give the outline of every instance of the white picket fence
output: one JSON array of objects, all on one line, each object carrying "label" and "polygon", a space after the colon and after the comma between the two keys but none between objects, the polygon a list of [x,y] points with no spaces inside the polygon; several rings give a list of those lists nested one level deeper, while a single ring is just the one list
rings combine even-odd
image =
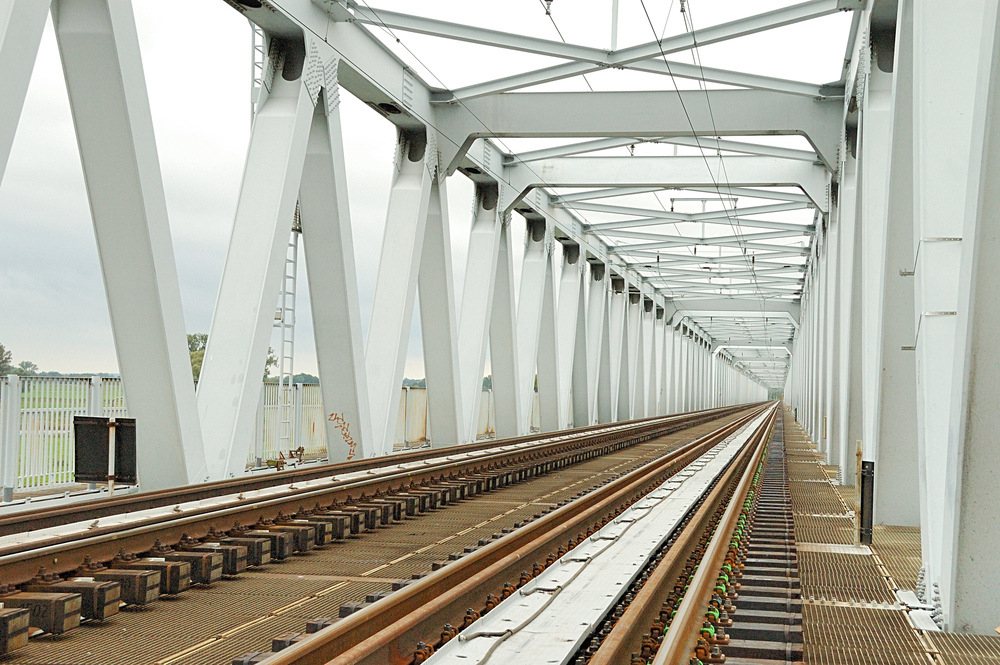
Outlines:
[{"label": "white picket fence", "polygon": [[[73,417],[79,415],[114,417],[129,417],[120,378],[84,377],[21,377],[13,376],[0,377],[0,479],[7,501],[12,491],[37,490],[73,483],[74,469]],[[289,449],[304,448],[306,457],[321,458],[326,451],[325,421],[320,388],[318,384],[294,384],[291,397],[291,431]],[[250,466],[258,459],[276,459],[284,447],[280,438],[281,414],[279,385],[265,382],[262,387],[254,435],[255,442],[247,459]],[[427,413],[426,389],[420,388],[402,388],[394,449],[402,450],[425,445],[432,439]],[[495,408],[491,390],[484,390],[480,408],[477,439],[495,437]]]}]

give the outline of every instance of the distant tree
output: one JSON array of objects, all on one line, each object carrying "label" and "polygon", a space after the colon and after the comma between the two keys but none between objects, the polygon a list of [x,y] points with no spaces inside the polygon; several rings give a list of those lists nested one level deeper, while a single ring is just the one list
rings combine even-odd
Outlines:
[{"label": "distant tree", "polygon": [[489,376],[484,377],[482,385],[482,390],[488,390],[492,389],[493,385],[492,375],[487,375]]},{"label": "distant tree", "polygon": [[207,346],[208,336],[206,333],[187,334],[187,339],[193,379],[196,384],[199,379],[205,351]]},{"label": "distant tree", "polygon": [[187,341],[190,353],[192,353],[205,350],[207,346],[208,334],[204,333],[187,334]]},{"label": "distant tree", "polygon": [[0,375],[5,375],[11,373],[13,370],[13,359],[12,352],[6,349],[7,348],[0,342]]},{"label": "distant tree", "polygon": [[404,378],[403,383],[404,388],[408,387],[413,388],[426,388],[426,378],[416,379],[408,379]]},{"label": "distant tree", "polygon": [[293,376],[293,383],[310,384],[320,384],[319,378],[313,375],[305,373],[298,373]]},{"label": "distant tree", "polygon": [[196,351],[190,352],[190,357],[193,379],[197,383],[199,379],[205,352],[204,348]]},{"label": "distant tree", "polygon": [[24,376],[33,376],[37,375],[39,368],[35,363],[26,360],[20,362],[15,372]]},{"label": "distant tree", "polygon": [[265,365],[264,372],[264,380],[266,381],[270,374],[270,369],[273,367],[277,367],[278,363],[278,359],[272,347],[268,347],[268,354]]}]

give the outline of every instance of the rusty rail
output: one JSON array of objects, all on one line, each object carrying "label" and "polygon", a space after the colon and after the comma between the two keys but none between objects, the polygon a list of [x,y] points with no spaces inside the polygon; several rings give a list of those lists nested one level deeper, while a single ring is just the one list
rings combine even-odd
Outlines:
[{"label": "rusty rail", "polygon": [[[632,427],[608,431],[607,426],[587,428],[574,436],[515,451],[501,450],[471,459],[462,457],[461,453],[483,449],[482,445],[435,450],[433,455],[421,454],[420,459],[437,458],[441,461],[418,469],[397,470],[397,465],[414,459],[407,456],[377,459],[379,465],[387,469],[385,473],[360,480],[332,484],[319,488],[305,488],[264,500],[247,499],[224,507],[209,507],[162,515],[127,525],[96,526],[83,534],[70,534],[45,540],[0,548],[0,577],[6,584],[19,584],[31,580],[43,564],[52,574],[75,571],[88,556],[95,561],[109,561],[122,549],[132,554],[150,550],[158,540],[169,543],[179,542],[185,535],[201,539],[213,528],[228,528],[236,522],[247,524],[312,507],[316,503],[395,491],[404,486],[416,485],[462,474],[475,474],[508,465],[521,464],[579,452],[623,441],[641,441],[722,417],[746,406],[636,421]],[[365,469],[372,459],[354,466],[332,465],[324,468],[321,477]],[[288,484],[290,475],[271,476],[271,486]],[[20,518],[28,528],[35,527],[36,519],[29,514]],[[518,441],[506,440],[488,447],[506,447]],[[229,483],[231,494],[243,486]],[[91,515],[88,509],[77,508],[79,515]],[[177,505],[173,501],[158,507]],[[259,483],[260,479],[251,479],[251,484]],[[85,521],[83,516],[72,522]]]},{"label": "rusty rail", "polygon": [[755,471],[762,461],[766,443],[778,415],[777,407],[773,407],[767,425],[758,431],[754,444],[754,454],[729,503],[672,622],[651,665],[669,665],[688,662],[693,652],[710,598],[720,569],[725,559],[732,534],[737,525],[743,505],[754,479]]},{"label": "rusty rail", "polygon": [[269,665],[372,665],[388,663],[399,665],[411,662],[416,644],[421,641],[434,641],[444,624],[462,625],[467,608],[481,608],[488,592],[499,596],[503,582],[517,582],[520,573],[570,541],[575,536],[651,490],[667,476],[679,470],[760,414],[767,407],[761,407],[725,426],[639,468],[461,559],[442,568],[412,585],[278,653],[267,661]]},{"label": "rusty rail", "polygon": [[[100,499],[81,504],[20,512],[13,515],[0,517],[0,536],[65,525],[81,521],[89,521],[123,513],[139,511],[264,489],[283,484],[290,484],[384,467],[388,464],[401,464],[493,448],[549,439],[562,433],[547,432],[534,435],[478,442],[443,448],[434,448],[384,457],[375,457],[289,470],[274,474],[204,483],[185,487]],[[732,413],[753,405],[741,405],[692,412],[674,416],[659,416],[631,421],[637,427],[675,422],[689,426]],[[607,423],[575,429],[566,433],[582,436],[605,430],[611,426],[627,423]]]},{"label": "rusty rail", "polygon": [[[643,635],[658,617],[662,604],[695,548],[699,538],[706,530],[712,517],[723,504],[728,490],[736,480],[752,468],[752,461],[758,457],[764,439],[755,433],[750,442],[724,473],[678,536],[673,546],[669,549],[598,649],[590,660],[588,665],[617,665],[630,662],[630,654],[641,652]],[[761,430],[770,431],[770,425]]]}]

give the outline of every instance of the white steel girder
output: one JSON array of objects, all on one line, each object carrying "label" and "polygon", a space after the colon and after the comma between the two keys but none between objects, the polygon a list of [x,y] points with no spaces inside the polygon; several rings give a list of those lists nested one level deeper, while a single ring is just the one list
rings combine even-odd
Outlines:
[{"label": "white steel girder", "polygon": [[3,176],[18,125],[46,20],[49,13],[49,3],[33,0],[4,0],[0,5],[0,69],[4,74],[0,79],[0,182]]},{"label": "white steel girder", "polygon": [[576,324],[573,334],[574,352],[571,360],[572,365],[570,389],[571,393],[571,422],[573,427],[581,427],[593,424],[591,395],[595,393],[590,382],[591,370],[591,356],[589,347],[587,309],[587,290],[589,270],[585,265],[581,270],[580,284],[577,289]]},{"label": "white steel girder", "polygon": [[[467,441],[462,401],[463,397],[458,346],[458,324],[456,317],[450,231],[445,182],[443,178],[431,184],[424,243],[421,251],[418,277],[423,353],[427,387],[428,419],[431,426],[432,445],[439,447],[456,445]],[[392,420],[390,424],[394,434],[396,421]]]},{"label": "white steel girder", "polygon": [[[553,66],[459,89],[451,93],[457,98],[466,100],[477,96],[514,90],[525,87],[585,74],[603,67],[623,67],[657,58],[663,58],[672,53],[717,43],[845,10],[861,8],[861,2],[849,0],[814,0],[809,2],[760,14],[700,30],[695,33],[684,33],[660,40],[611,52],[605,61],[598,64],[577,61]],[[330,0],[315,0],[326,3]]]},{"label": "white steel girder", "polygon": [[623,362],[625,355],[624,350],[627,343],[626,318],[627,294],[613,283],[608,302],[609,311],[608,315],[609,329],[606,333],[609,341],[609,378],[607,398],[609,422],[623,419],[619,414],[619,398],[623,377],[627,383],[627,361]]},{"label": "white steel girder", "polygon": [[[864,416],[863,426],[873,428],[861,432],[867,460],[875,461],[874,523],[910,526],[920,526],[919,458],[916,427],[916,360],[913,346],[916,334],[914,323],[913,140],[912,3],[904,3],[901,7],[895,59],[895,73],[889,91],[881,74],[874,71],[867,87],[869,118],[860,129],[859,139],[863,153],[874,153],[874,166],[886,170],[884,189],[880,182],[875,193],[886,198],[884,227],[874,224],[857,230],[862,243],[875,242],[884,243],[885,251],[873,256],[862,251],[860,255],[864,284],[879,284],[881,293],[874,294],[867,288],[859,299],[868,310],[867,316],[880,315],[880,323],[870,324],[861,340],[866,350],[869,344],[878,344],[877,382],[868,389],[876,396],[876,402],[864,405],[875,412]],[[865,200],[864,212],[884,214],[877,203]],[[879,234],[870,241],[869,231]],[[888,119],[879,117],[879,113],[889,113]],[[867,163],[860,169],[864,175]],[[851,466],[854,442],[852,437]]]},{"label": "white steel girder", "polygon": [[550,158],[569,156],[633,145],[639,143],[658,143],[702,148],[712,151],[724,151],[801,160],[815,162],[818,158],[815,152],[811,151],[777,147],[738,141],[716,139],[703,137],[635,138],[631,137],[598,139],[531,151],[518,153],[505,158],[505,164],[524,163]]},{"label": "white steel girder", "polygon": [[299,191],[315,104],[301,74],[306,56],[305,44],[290,42],[283,49],[273,39],[269,67],[273,76],[263,85],[253,126],[230,242],[198,386],[198,403],[210,476],[214,480],[243,474],[245,470],[260,393],[260,376],[263,372],[274,318],[274,307],[284,270],[287,244]]},{"label": "white steel girder", "polygon": [[611,349],[612,345],[611,337],[613,328],[611,312],[614,299],[613,282],[609,273],[605,272],[602,287],[605,295],[600,299],[599,304],[604,310],[598,320],[600,324],[600,332],[598,336],[596,352],[598,359],[595,396],[595,417],[600,424],[613,421],[612,390],[612,377],[615,371],[615,363],[612,359]]},{"label": "white steel girder", "polygon": [[[117,357],[130,414],[137,419],[137,471],[144,490],[168,488],[206,480],[207,471],[185,337],[182,307],[162,182],[132,6],[127,0],[83,0],[52,3],[52,15],[76,133],[105,285]],[[5,133],[13,107],[20,104],[16,94],[30,68],[31,43],[37,51],[37,37],[33,32],[44,19],[18,1],[8,17],[16,20],[0,33],[0,65],[12,64],[14,70],[4,69],[4,77],[10,76],[13,99],[0,101],[0,131]],[[19,41],[25,50],[19,62],[5,62],[7,47],[16,48]],[[0,133],[0,170],[7,156],[6,135]],[[8,44],[11,28],[26,31]],[[3,96],[5,83],[0,83],[0,100]]]},{"label": "white steel girder", "polygon": [[477,185],[475,194],[476,200],[469,245],[458,334],[463,397],[470,403],[464,403],[467,442],[475,440],[482,391],[481,389],[489,340],[489,332],[496,279],[502,221],[497,213],[498,201],[498,188],[494,185]]},{"label": "white steel girder", "polygon": [[438,175],[436,156],[426,135],[399,130],[398,135],[394,177],[390,192],[387,218],[365,354],[370,393],[375,455],[391,454],[396,422],[401,385],[424,242],[432,188]]},{"label": "white steel girder", "polygon": [[[952,8],[913,3],[913,201],[914,245],[917,250],[914,271],[914,323],[916,331],[917,436],[922,465],[924,515],[921,521],[922,550],[930,582],[939,584],[946,626],[954,622],[954,535],[949,513],[954,503],[955,486],[941,469],[954,468],[961,451],[949,447],[949,430],[956,415],[951,413],[955,364],[956,315],[959,296],[963,230],[972,165],[970,154],[975,120],[983,122],[966,111],[976,106],[977,76],[953,76],[954,71],[989,73],[989,61],[981,62],[980,42],[993,36],[982,32],[987,0],[970,0]],[[983,620],[966,615],[966,620],[983,628]],[[951,36],[957,34],[965,35],[960,41]]]},{"label": "white steel girder", "polygon": [[[610,371],[610,362],[606,354],[601,352],[608,350],[608,341],[606,335],[608,328],[608,314],[607,295],[609,287],[609,280],[605,264],[599,263],[591,263],[589,285],[587,291],[587,307],[585,311],[587,324],[587,349],[588,425],[602,422],[599,417],[600,410],[598,399],[600,382],[607,382]],[[582,423],[574,422],[578,427]],[[608,366],[603,365],[608,361]]]},{"label": "white steel girder", "polygon": [[[767,89],[811,97],[836,96],[840,91],[825,86],[693,65],[681,62],[659,60],[663,55],[659,50],[649,59],[631,61],[617,57],[616,53],[596,48],[509,33],[351,4],[347,8],[353,12],[355,21],[387,29],[399,30],[466,42],[560,58],[596,65],[592,70],[602,67],[616,67],[685,78],[710,81],[745,87]],[[510,85],[485,83],[444,95],[442,99],[449,101],[453,98],[465,99],[481,94],[511,90]],[[758,30],[825,15],[831,4],[827,2],[808,13],[801,13],[790,19],[788,10],[777,14],[785,20],[776,18],[773,23],[761,25]],[[709,39],[715,42],[749,33],[731,28],[724,36],[717,28]],[[578,67],[566,67],[565,73],[577,72]],[[550,74],[543,74],[544,79],[553,80]],[[672,37],[670,41],[677,42],[684,38]],[[694,41],[688,35],[690,46],[694,46]],[[701,33],[697,38],[701,44]]]},{"label": "white steel girder", "polygon": [[711,155],[684,157],[578,157],[556,158],[534,162],[531,166],[517,166],[511,167],[525,184],[518,198],[534,187],[597,187],[608,184],[614,184],[624,187],[658,186],[663,187],[763,186],[776,187],[784,186],[801,188],[815,206],[824,212],[828,211],[828,173],[822,166],[798,161],[756,156],[738,156],[726,158]]},{"label": "white steel girder", "polygon": [[1000,254],[996,232],[1000,160],[1000,125],[996,112],[1000,99],[1000,20],[995,3],[987,3],[983,16],[982,41],[979,54],[970,160],[969,189],[964,220],[959,293],[950,426],[948,432],[948,464],[945,475],[948,486],[955,489],[945,510],[943,598],[948,627],[956,631],[990,634],[1000,603],[995,596],[983,597],[981,582],[1000,562],[996,546],[1000,493],[996,480],[998,450],[996,445],[998,356],[995,339],[999,321],[994,282]]},{"label": "white steel girder", "polygon": [[[516,321],[517,354],[516,358],[519,380],[517,398],[520,409],[520,420],[518,426],[518,435],[530,433],[530,423],[536,376],[541,374],[539,349],[547,291],[551,291],[552,238],[543,221],[536,220],[529,223],[525,240]],[[543,378],[539,376],[539,397],[541,402],[542,383],[551,378],[547,375]]]},{"label": "white steel girder", "polygon": [[314,112],[299,191],[300,217],[305,257],[309,268],[310,296],[317,360],[324,410],[328,460],[343,461],[370,456],[372,444],[371,414],[365,365],[358,290],[339,105],[339,94],[336,83],[336,63],[331,63],[322,97]]},{"label": "white steel girder", "polygon": [[[585,262],[581,256],[579,245],[563,245],[563,259],[561,270],[558,302],[556,316],[556,337],[559,341],[557,350],[558,380],[558,409],[557,413],[558,429],[564,429],[568,426],[575,409],[571,403],[571,397],[574,393],[575,358],[579,355],[586,361],[586,348],[578,349],[577,344],[578,318],[585,317],[585,312],[580,306],[583,299],[581,292],[584,286],[585,270]],[[586,405],[586,389],[583,396]]]},{"label": "white steel girder", "polygon": [[489,326],[489,339],[496,420],[496,434],[498,438],[514,437],[522,433],[522,406],[519,398],[520,392],[518,353],[517,318],[515,313],[513,251],[508,221],[503,221],[498,244],[494,293]]},{"label": "white steel girder", "polygon": [[[562,387],[562,378],[559,371],[560,347],[567,344],[571,346],[572,338],[559,337],[557,327],[558,317],[555,293],[556,286],[553,267],[553,251],[549,250],[545,262],[542,285],[537,351],[537,377],[539,409],[539,424],[541,432],[551,432],[562,428],[565,417],[560,411]],[[538,288],[536,285],[527,285],[522,281],[522,295],[526,289]],[[529,408],[534,396],[534,391],[528,390]],[[523,351],[523,347],[519,347],[519,351]]]},{"label": "white steel girder", "polygon": [[[764,134],[802,135],[810,141],[823,164],[831,170],[836,161],[836,147],[839,141],[840,106],[830,102],[819,102],[799,96],[760,90],[683,90],[677,91],[605,92],[527,92],[515,94],[494,94],[436,108],[436,120],[448,128],[447,134],[455,144],[443,149],[443,161],[453,170],[477,137],[665,137],[705,135],[713,137]],[[614,181],[597,184],[604,187]]]},{"label": "white steel girder", "polygon": [[[840,253],[838,271],[838,290],[839,294],[835,316],[840,327],[835,351],[836,393],[837,408],[835,432],[839,439],[836,443],[841,457],[833,462],[840,467],[842,485],[854,486],[857,480],[856,443],[861,434],[855,429],[859,418],[856,396],[852,398],[851,386],[858,385],[860,378],[853,370],[852,354],[859,356],[861,352],[859,338],[860,323],[854,320],[854,298],[860,299],[860,289],[861,277],[855,274],[855,256],[859,245],[856,239],[860,234],[857,228],[857,162],[853,157],[847,156],[844,164],[839,194],[838,211],[840,230]],[[796,397],[790,393],[786,398],[789,404],[793,403]],[[790,370],[788,382],[797,380]]]},{"label": "white steel girder", "polygon": [[[239,7],[243,14],[270,34],[288,38],[306,33],[316,36],[318,49],[323,56],[338,58],[341,85],[363,101],[382,110],[388,119],[399,127],[416,131],[433,126],[440,134],[439,148],[450,173],[459,168],[475,169],[477,181],[492,180],[500,185],[504,211],[509,209],[510,191],[519,192],[527,187],[503,163],[505,157],[491,143],[473,140],[466,130],[471,126],[476,133],[484,129],[470,108],[463,105],[431,105],[435,92],[353,18],[353,14],[338,2],[326,0],[276,0],[266,8]],[[742,103],[740,129],[731,133],[801,133],[823,137],[819,140],[835,149],[837,130],[834,114],[828,112],[825,106],[796,96],[758,91],[724,91],[749,93]],[[818,11],[822,14],[844,9],[855,9],[856,2],[823,0],[776,15],[767,14],[750,18],[719,30],[698,31],[699,40],[711,33],[722,39],[808,18]],[[596,238],[584,236],[575,217],[537,200],[530,206],[572,240],[578,242],[587,255],[608,262],[607,245]],[[803,194],[725,187],[726,195],[755,196],[780,200],[805,201]],[[766,105],[755,117],[745,116],[757,94]],[[621,270],[626,283],[638,286],[643,280],[630,270]],[[657,56],[624,49],[623,57],[647,58]],[[655,125],[662,119],[662,112],[648,115]],[[808,127],[797,127],[799,119],[819,124]],[[661,138],[667,135],[652,131],[649,135]],[[653,294],[654,300],[662,304],[661,295]],[[717,99],[713,90],[713,112]],[[750,126],[758,122],[762,125],[755,129]],[[718,135],[714,127],[708,133]]]}]

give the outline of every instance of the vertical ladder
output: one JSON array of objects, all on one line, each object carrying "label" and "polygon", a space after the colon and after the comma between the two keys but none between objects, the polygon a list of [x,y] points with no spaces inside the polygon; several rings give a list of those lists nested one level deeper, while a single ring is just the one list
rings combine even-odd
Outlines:
[{"label": "vertical ladder", "polygon": [[279,449],[286,452],[293,449],[294,435],[293,419],[294,413],[294,336],[298,246],[301,230],[298,204],[297,203],[290,237],[286,252],[285,266],[274,326],[280,329],[279,338],[278,360],[280,428],[279,433]]},{"label": "vertical ladder", "polygon": [[[293,424],[295,411],[294,404],[294,337],[297,267],[299,236],[301,231],[299,206],[297,202],[286,254],[283,278],[273,325],[279,330],[278,355],[278,375],[279,439],[278,450],[290,451],[294,448],[295,434]],[[264,84],[265,70],[267,63],[267,40],[264,31],[254,23],[250,23],[251,29],[251,120],[255,117],[261,90]],[[263,431],[258,438],[256,454],[256,467],[264,465]]]},{"label": "vertical ladder", "polygon": [[260,89],[262,87],[264,78],[264,70],[266,63],[266,43],[264,31],[258,26],[251,22],[251,93],[250,101],[251,113],[251,121],[255,115]]}]

